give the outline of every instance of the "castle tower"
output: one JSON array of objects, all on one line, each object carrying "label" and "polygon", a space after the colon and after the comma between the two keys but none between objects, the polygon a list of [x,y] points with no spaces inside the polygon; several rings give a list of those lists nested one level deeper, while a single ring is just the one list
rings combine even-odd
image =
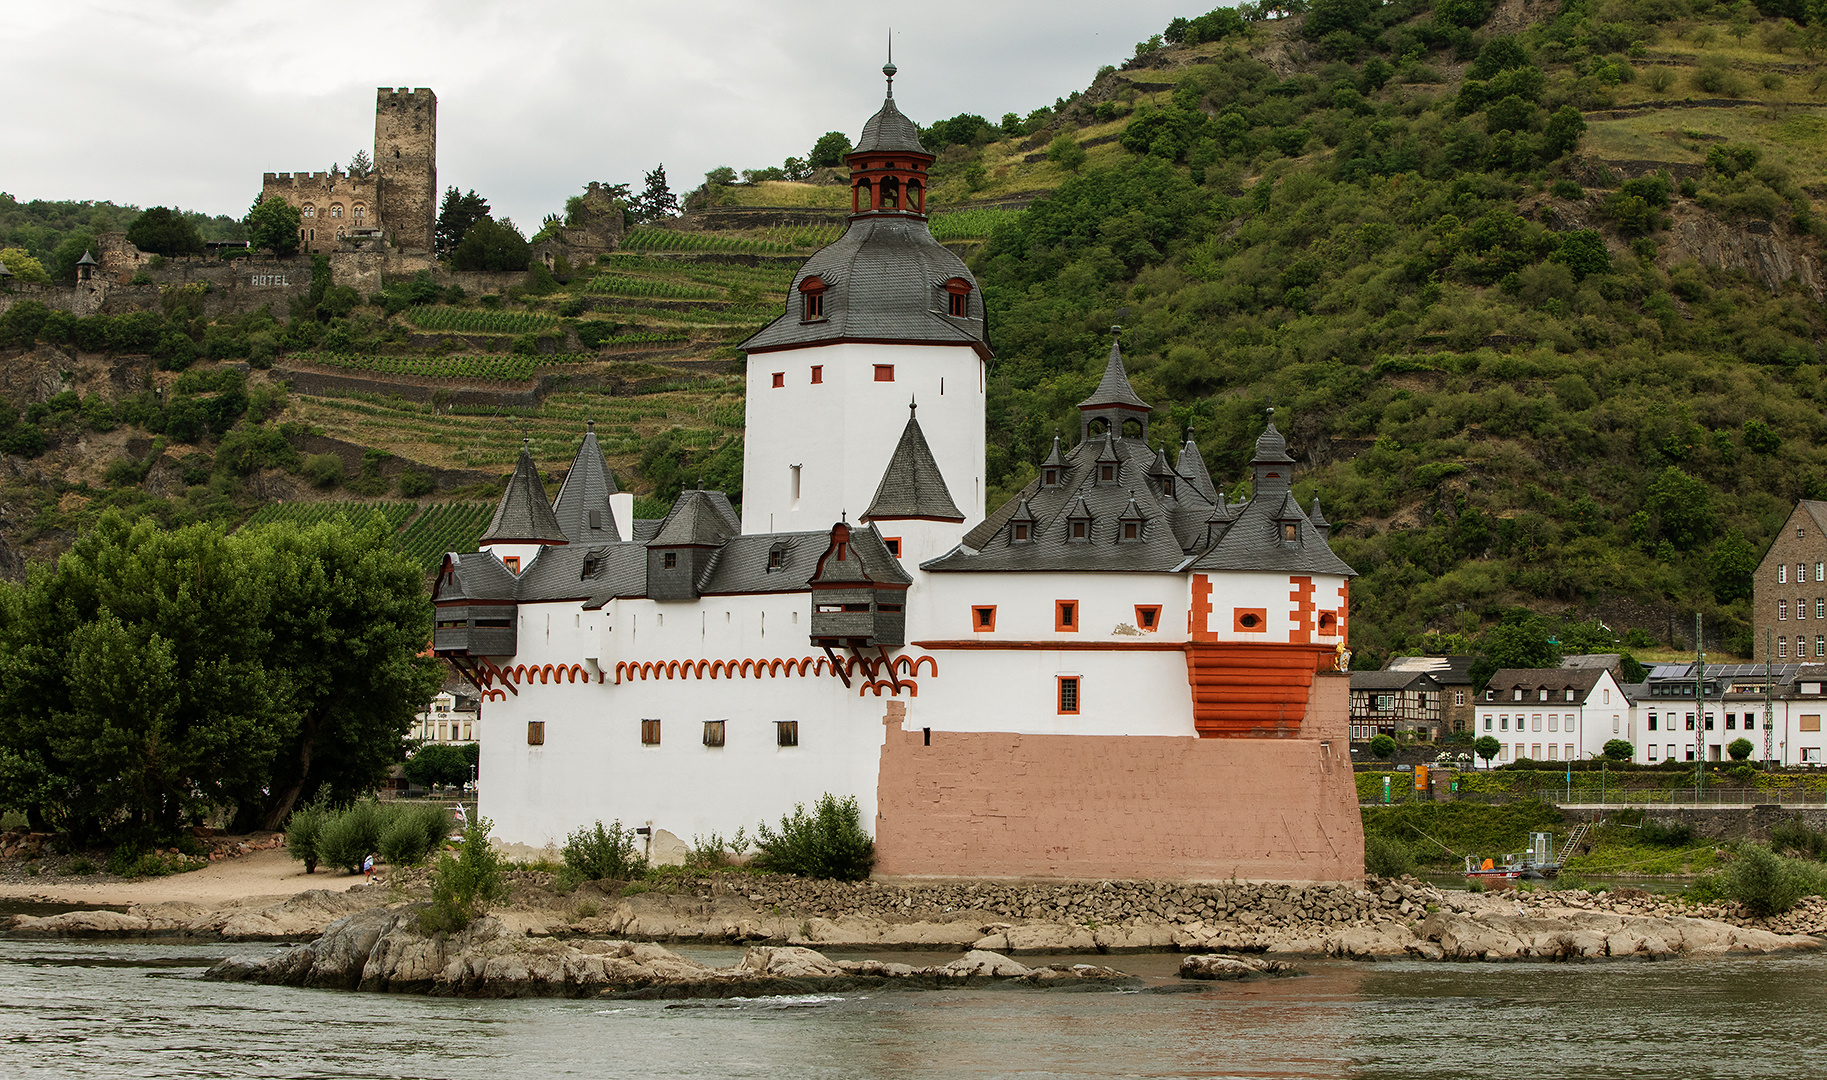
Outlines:
[{"label": "castle tower", "polygon": [[373,157],[380,178],[379,219],[392,245],[406,252],[430,252],[438,203],[436,168],[436,95],[429,89],[384,88],[378,88]]},{"label": "castle tower", "polygon": [[857,147],[845,158],[852,171],[853,209],[845,235],[810,258],[796,274],[785,313],[743,345],[749,352],[742,527],[748,533],[821,530],[844,517],[854,520],[870,506],[900,440],[908,400],[918,399],[921,427],[939,476],[965,522],[984,517],[985,363],[989,357],[981,292],[961,259],[932,238],[923,209],[932,157],[920,144],[917,126],[899,111],[892,95],[893,63],[882,69],[889,80],[883,107],[865,124]]}]

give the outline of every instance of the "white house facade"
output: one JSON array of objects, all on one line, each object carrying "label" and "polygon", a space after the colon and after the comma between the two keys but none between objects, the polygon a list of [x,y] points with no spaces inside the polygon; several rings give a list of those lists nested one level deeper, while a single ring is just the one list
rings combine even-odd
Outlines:
[{"label": "white house facade", "polygon": [[1502,747],[1494,762],[1584,760],[1602,754],[1605,743],[1615,739],[1633,741],[1631,702],[1609,669],[1553,669],[1501,669],[1492,676],[1475,709],[1475,735],[1496,737]]}]

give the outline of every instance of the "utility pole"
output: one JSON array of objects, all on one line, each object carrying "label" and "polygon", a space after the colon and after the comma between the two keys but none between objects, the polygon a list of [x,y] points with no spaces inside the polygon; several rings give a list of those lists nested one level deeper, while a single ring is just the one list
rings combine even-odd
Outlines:
[{"label": "utility pole", "polygon": [[1773,684],[1771,639],[1772,631],[1766,627],[1766,681],[1763,726],[1764,757],[1767,770],[1774,770],[1777,764],[1775,758],[1773,736]]},{"label": "utility pole", "polygon": [[1702,636],[1702,615],[1697,612],[1695,620],[1696,646],[1695,681],[1697,708],[1695,727],[1696,764],[1695,783],[1696,804],[1700,801],[1704,782],[1705,756],[1705,704],[1704,650]]}]

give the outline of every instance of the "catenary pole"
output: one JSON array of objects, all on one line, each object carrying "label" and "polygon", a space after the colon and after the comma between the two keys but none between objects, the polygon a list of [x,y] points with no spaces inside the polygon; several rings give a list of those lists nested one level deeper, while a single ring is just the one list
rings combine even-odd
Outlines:
[{"label": "catenary pole", "polygon": [[1773,632],[1766,627],[1766,680],[1763,725],[1764,757],[1767,769],[1774,769],[1776,765],[1773,736],[1773,679],[1771,637]]}]

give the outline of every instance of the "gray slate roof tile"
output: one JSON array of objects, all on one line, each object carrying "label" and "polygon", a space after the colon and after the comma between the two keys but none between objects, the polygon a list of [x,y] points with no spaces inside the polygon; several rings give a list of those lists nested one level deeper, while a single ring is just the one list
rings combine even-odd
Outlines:
[{"label": "gray slate roof tile", "polygon": [[916,418],[911,415],[862,521],[915,518],[962,522],[964,517],[955,504]]},{"label": "gray slate roof tile", "polygon": [[497,542],[542,542],[565,543],[567,538],[546,496],[530,452],[523,446],[510,480],[487,530],[481,539],[482,544]]}]

